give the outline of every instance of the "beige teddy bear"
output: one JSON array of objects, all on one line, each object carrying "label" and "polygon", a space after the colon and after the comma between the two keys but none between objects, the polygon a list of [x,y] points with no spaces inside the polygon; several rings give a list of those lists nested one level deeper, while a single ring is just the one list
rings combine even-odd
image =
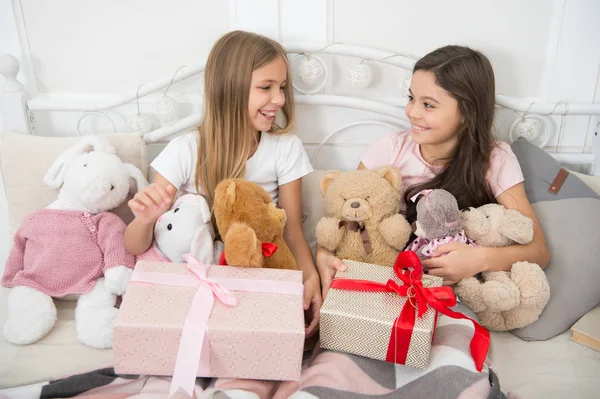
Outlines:
[{"label": "beige teddy bear", "polygon": [[[492,331],[506,331],[523,327],[536,321],[549,300],[550,288],[544,272],[537,264],[526,262],[516,262],[510,272],[483,272],[483,283],[474,276],[460,281],[455,288],[455,292],[461,301],[476,313],[482,325]],[[488,204],[477,208],[473,208],[461,214],[461,223],[467,236],[479,245],[487,247],[504,247],[515,243],[522,244],[529,243],[533,238],[533,221],[514,210],[509,210],[498,204]]]},{"label": "beige teddy bear", "polygon": [[401,175],[397,168],[390,166],[373,171],[365,169],[345,172],[335,171],[328,171],[320,182],[327,216],[322,218],[317,225],[316,232],[317,243],[333,252],[341,259],[347,259],[382,265],[392,266],[400,252],[405,246],[411,234],[411,226],[399,212],[400,202]]}]

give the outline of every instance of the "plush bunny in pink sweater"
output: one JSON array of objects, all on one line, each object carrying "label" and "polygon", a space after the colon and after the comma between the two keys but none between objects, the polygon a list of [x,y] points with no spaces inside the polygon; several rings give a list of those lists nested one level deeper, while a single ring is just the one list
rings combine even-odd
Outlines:
[{"label": "plush bunny in pink sweater", "polygon": [[4,337],[13,344],[25,345],[37,341],[52,329],[56,320],[56,309],[52,299],[78,294],[79,298],[75,313],[75,323],[78,339],[85,344],[97,348],[112,347],[112,326],[118,311],[115,307],[117,296],[124,293],[136,260],[125,248],[124,239],[125,222],[109,211],[124,201],[130,189],[130,179],[134,177],[138,189],[148,184],[141,171],[134,166],[121,161],[106,138],[99,136],[86,136],[59,156],[44,177],[44,182],[52,188],[61,188],[57,199],[46,208],[34,211],[24,221],[15,235],[13,245],[5,266],[1,285],[12,288],[8,300],[8,317],[4,329]]}]

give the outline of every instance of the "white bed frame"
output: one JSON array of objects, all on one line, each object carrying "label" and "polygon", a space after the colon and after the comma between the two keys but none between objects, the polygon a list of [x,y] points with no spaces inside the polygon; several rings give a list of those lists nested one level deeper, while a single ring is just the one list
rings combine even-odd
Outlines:
[{"label": "white bed frame", "polygon": [[[307,54],[318,56],[324,67],[324,79],[316,89],[304,90],[296,86],[298,110],[298,135],[303,141],[312,160],[322,167],[353,168],[357,163],[349,164],[347,156],[340,153],[341,148],[351,148],[356,156],[371,142],[375,140],[373,136],[355,133],[344,140],[336,136],[354,127],[382,128],[387,131],[398,130],[409,127],[404,111],[405,100],[393,100],[381,98],[367,99],[354,96],[323,94],[331,91],[331,73],[333,60],[337,57],[348,57],[392,66],[404,76],[409,76],[415,61],[409,57],[370,48],[341,44],[311,44],[283,43],[290,55],[292,62]],[[127,91],[97,98],[80,100],[68,100],[51,94],[33,95],[25,90],[24,85],[17,80],[20,64],[14,56],[8,54],[0,56],[0,74],[4,75],[5,81],[1,91],[2,99],[1,113],[3,118],[5,131],[37,134],[36,112],[77,112],[81,113],[113,110],[136,101],[136,95],[140,98],[167,87],[172,80],[176,83],[203,73],[205,65],[201,64],[183,68],[174,76],[170,74],[146,83],[138,89],[134,87]],[[545,142],[553,142],[558,129],[550,116],[558,116],[562,128],[564,118],[573,115],[586,115],[590,117],[590,127],[585,141],[576,153],[560,146],[544,147],[562,164],[579,165],[580,171],[592,175],[600,175],[600,104],[533,101],[496,94],[496,100],[499,113],[512,110],[508,115],[510,126],[497,127],[497,135],[506,141],[516,138],[509,134],[522,114],[539,119],[550,131],[551,138]],[[337,128],[320,132],[318,136],[303,133],[302,126],[303,109],[311,109],[314,113],[315,107],[351,110],[335,121]],[[164,141],[197,125],[201,119],[201,112],[193,112],[176,121],[153,130],[143,136],[147,143]],[[201,110],[201,96],[197,96],[193,109]],[[327,161],[317,160],[318,153]]]}]

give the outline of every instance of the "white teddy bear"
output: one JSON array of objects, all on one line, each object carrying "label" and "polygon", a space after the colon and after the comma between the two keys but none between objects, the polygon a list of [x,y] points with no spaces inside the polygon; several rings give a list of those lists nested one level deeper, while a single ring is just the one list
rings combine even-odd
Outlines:
[{"label": "white teddy bear", "polygon": [[183,255],[188,253],[206,264],[216,264],[224,246],[220,241],[215,241],[215,232],[211,220],[211,213],[207,201],[202,195],[186,194],[177,199],[170,210],[161,215],[154,226],[154,243],[148,251],[138,256],[138,260],[162,261],[171,262],[184,262]]},{"label": "white teddy bear", "polygon": [[44,177],[44,182],[53,189],[61,187],[57,199],[45,208],[34,211],[25,220],[15,235],[1,284],[12,289],[8,298],[8,316],[4,329],[4,338],[13,344],[24,345],[33,343],[45,336],[53,327],[56,321],[56,308],[51,298],[78,298],[75,314],[75,325],[78,339],[83,343],[94,348],[108,348],[112,346],[112,329],[118,310],[115,306],[118,295],[124,294],[135,263],[135,257],[126,250],[124,243],[125,222],[109,211],[123,202],[132,187],[130,178],[135,179],[138,190],[148,184],[140,170],[133,165],[121,161],[106,138],[99,136],[86,136],[69,148],[57,158]]}]

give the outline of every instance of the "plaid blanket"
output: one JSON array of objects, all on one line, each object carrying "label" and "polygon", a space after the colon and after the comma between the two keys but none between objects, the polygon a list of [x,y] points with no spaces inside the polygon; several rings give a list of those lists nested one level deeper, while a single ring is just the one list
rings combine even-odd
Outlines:
[{"label": "plaid blanket", "polygon": [[[287,382],[229,379],[197,378],[195,388],[195,397],[220,399],[293,398],[349,399],[360,398],[426,398],[430,399],[471,398],[503,399],[507,397],[501,390],[498,379],[487,363],[481,373],[477,372],[470,354],[469,344],[473,333],[472,323],[440,316],[432,348],[430,361],[426,369],[422,370],[348,354],[319,349],[318,344],[314,352],[306,354],[300,380],[296,382]],[[171,381],[170,377],[117,375],[112,368],[104,368],[51,381],[33,386],[0,391],[0,399],[45,398],[59,398],[74,397],[92,399],[110,399],[133,398],[146,399],[167,397]],[[469,310],[459,304],[457,310],[472,316]]]}]

